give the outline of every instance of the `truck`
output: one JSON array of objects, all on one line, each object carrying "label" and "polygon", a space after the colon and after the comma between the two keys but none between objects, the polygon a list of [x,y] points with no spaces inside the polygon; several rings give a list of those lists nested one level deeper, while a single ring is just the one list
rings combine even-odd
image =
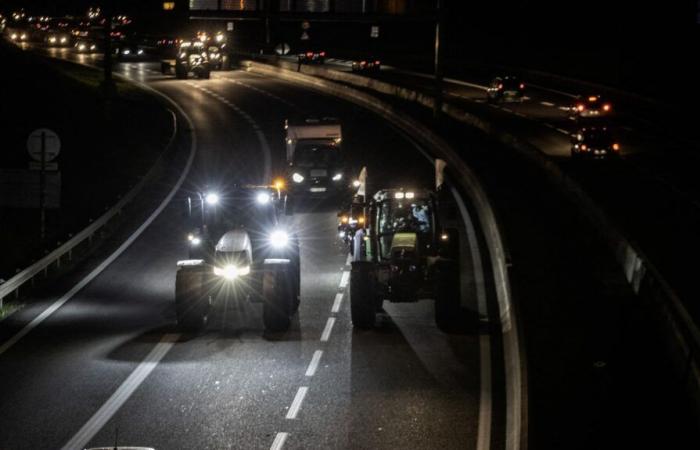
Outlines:
[{"label": "truck", "polygon": [[187,79],[190,74],[202,79],[209,79],[211,70],[208,54],[204,43],[196,41],[182,41],[177,47],[175,58],[165,59],[161,60],[161,72],[165,75],[174,72],[177,79]]},{"label": "truck", "polygon": [[348,187],[345,158],[342,147],[342,132],[340,123],[337,118],[325,117],[321,118],[307,118],[297,121],[289,119],[285,121],[286,141],[286,155],[288,167],[287,174],[289,190],[288,194],[291,198],[306,197],[328,197],[334,195],[345,194]]}]

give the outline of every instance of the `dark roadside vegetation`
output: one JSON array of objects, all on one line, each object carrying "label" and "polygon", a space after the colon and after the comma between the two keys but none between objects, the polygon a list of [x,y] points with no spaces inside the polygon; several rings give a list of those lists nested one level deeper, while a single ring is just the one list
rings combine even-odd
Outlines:
[{"label": "dark roadside vegetation", "polygon": [[697,448],[700,437],[690,404],[682,389],[682,381],[674,376],[651,311],[630,289],[610,250],[589,224],[582,212],[537,168],[513,151],[489,140],[464,125],[445,118],[435,122],[429,110],[385,96],[383,100],[400,107],[424,123],[433,123],[434,130],[449,141],[481,179],[497,212],[512,261],[511,281],[526,347],[529,406],[529,447],[541,449]]},{"label": "dark roadside vegetation", "polygon": [[0,72],[0,120],[3,132],[3,146],[0,155],[0,169],[27,169],[30,158],[26,149],[26,139],[33,130],[44,127],[55,131],[61,139],[61,153],[56,160],[62,174],[61,209],[46,211],[46,239],[40,240],[39,209],[0,208],[0,278],[10,279],[18,269],[23,269],[81,230],[111,206],[145,175],[171,137],[173,122],[171,113],[153,97],[128,83],[117,81],[117,95],[107,100],[101,88],[102,75],[99,71],[56,60],[47,59],[2,42],[0,46],[0,58],[3,68]]}]

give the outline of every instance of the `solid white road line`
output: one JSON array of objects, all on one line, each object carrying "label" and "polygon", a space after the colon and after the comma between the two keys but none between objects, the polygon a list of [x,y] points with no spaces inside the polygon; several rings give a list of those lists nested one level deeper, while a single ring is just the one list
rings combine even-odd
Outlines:
[{"label": "solid white road line", "polygon": [[280,450],[282,449],[287,438],[289,434],[285,432],[278,432],[270,448],[270,450]]},{"label": "solid white road line", "polygon": [[336,319],[333,317],[328,318],[328,319],[325,327],[320,338],[321,342],[326,342],[328,341],[334,324]]},{"label": "solid white road line", "polygon": [[555,106],[555,104],[550,102],[545,101],[541,101],[540,104],[544,106],[553,107]]},{"label": "solid white road line", "polygon": [[301,407],[303,401],[308,391],[308,387],[302,385],[298,390],[292,403],[287,413],[286,418],[289,419],[296,419],[296,418]]},{"label": "solid white road line", "polygon": [[480,371],[480,400],[477,436],[477,450],[490,449],[491,429],[491,417],[492,405],[491,392],[492,386],[490,364],[490,356],[491,352],[490,343],[490,338],[482,333],[479,337]]},{"label": "solid white road line", "polygon": [[331,312],[334,313],[338,313],[340,309],[343,298],[343,293],[341,292],[336,294],[332,308]]},{"label": "solid white road line", "polygon": [[352,259],[352,255],[348,253],[345,264],[347,266],[351,265]]},{"label": "solid white road line", "polygon": [[350,276],[350,272],[348,271],[343,271],[339,285],[340,288],[343,289],[348,285],[349,280]]},{"label": "solid white road line", "polygon": [[101,273],[128,248],[161,213],[170,202],[184,181],[189,172],[193,162],[197,145],[197,136],[192,121],[180,106],[169,97],[144,83],[131,81],[147,90],[160,96],[173,105],[187,121],[191,134],[191,140],[190,153],[183,172],[167,196],[139,228],[116,250],[76,285],[35,318],[7,341],[0,346],[0,356],[4,353],[56,311]]},{"label": "solid white road line", "polygon": [[70,441],[63,446],[63,450],[77,450],[84,449],[90,441],[114,415],[119,409],[130,397],[143,382],[172,347],[179,337],[179,334],[166,334],[139,365],[129,376],[107,401],[88,421],[73,437]]},{"label": "solid white road line", "polygon": [[316,372],[320,362],[323,352],[322,350],[316,350],[313,355],[310,363],[305,374],[305,376],[309,377],[313,376]]},{"label": "solid white road line", "polygon": [[555,128],[556,132],[557,130],[558,132],[568,136],[571,134],[566,130],[559,128]]}]

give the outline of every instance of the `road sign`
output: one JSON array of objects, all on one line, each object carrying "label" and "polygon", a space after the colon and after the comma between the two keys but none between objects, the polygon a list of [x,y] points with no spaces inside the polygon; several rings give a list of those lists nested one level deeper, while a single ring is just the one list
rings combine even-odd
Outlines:
[{"label": "road sign", "polygon": [[42,161],[42,150],[44,153],[44,161],[51,161],[60,153],[61,143],[57,134],[49,129],[43,128],[34,131],[30,134],[27,140],[27,149],[30,156],[36,161]]},{"label": "road sign", "polygon": [[309,34],[305,31],[304,31],[301,36],[300,39],[304,41],[310,39]]},{"label": "road sign", "polygon": [[371,28],[370,37],[373,38],[378,38],[379,36],[379,26],[373,25]]},{"label": "road sign", "polygon": [[304,30],[308,30],[310,27],[311,26],[309,21],[307,20],[303,20],[301,24],[301,28]]},{"label": "road sign", "polygon": [[234,22],[227,22],[227,31],[233,31],[234,29]]},{"label": "road sign", "polygon": [[279,55],[287,55],[290,51],[291,50],[290,46],[286,43],[279,43],[275,48],[275,52]]}]

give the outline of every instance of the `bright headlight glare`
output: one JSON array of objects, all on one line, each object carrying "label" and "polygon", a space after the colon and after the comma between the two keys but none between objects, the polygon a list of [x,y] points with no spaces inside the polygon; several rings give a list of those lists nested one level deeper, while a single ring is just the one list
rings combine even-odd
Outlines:
[{"label": "bright headlight glare", "polygon": [[270,243],[273,247],[278,248],[284,247],[288,244],[289,240],[289,236],[286,232],[281,230],[276,231],[272,232],[269,239]]},{"label": "bright headlight glare", "polygon": [[298,173],[294,173],[292,176],[292,180],[297,183],[299,183],[303,182],[304,178],[305,177]]},{"label": "bright headlight glare", "polygon": [[210,193],[206,194],[205,199],[206,203],[210,205],[215,205],[219,203],[219,198],[218,194],[214,193]]},{"label": "bright headlight glare", "polygon": [[198,237],[193,237],[190,241],[192,246],[197,246],[201,243],[201,239]]},{"label": "bright headlight glare", "polygon": [[362,183],[358,180],[354,180],[353,182],[353,186],[355,187],[359,187],[361,184]]},{"label": "bright headlight glare", "polygon": [[220,276],[229,280],[232,280],[241,276],[244,276],[250,273],[250,266],[243,266],[239,267],[232,265],[227,265],[222,268],[214,267],[214,273],[216,276]]},{"label": "bright headlight glare", "polygon": [[266,204],[270,202],[270,197],[269,193],[261,192],[257,194],[256,199],[256,200],[258,204]]},{"label": "bright headlight glare", "polygon": [[140,48],[137,52],[138,55],[142,55],[143,54],[143,50],[141,49]]},{"label": "bright headlight glare", "polygon": [[332,178],[333,181],[337,181],[341,180],[343,176],[342,173],[337,173],[339,174],[335,174]]}]

